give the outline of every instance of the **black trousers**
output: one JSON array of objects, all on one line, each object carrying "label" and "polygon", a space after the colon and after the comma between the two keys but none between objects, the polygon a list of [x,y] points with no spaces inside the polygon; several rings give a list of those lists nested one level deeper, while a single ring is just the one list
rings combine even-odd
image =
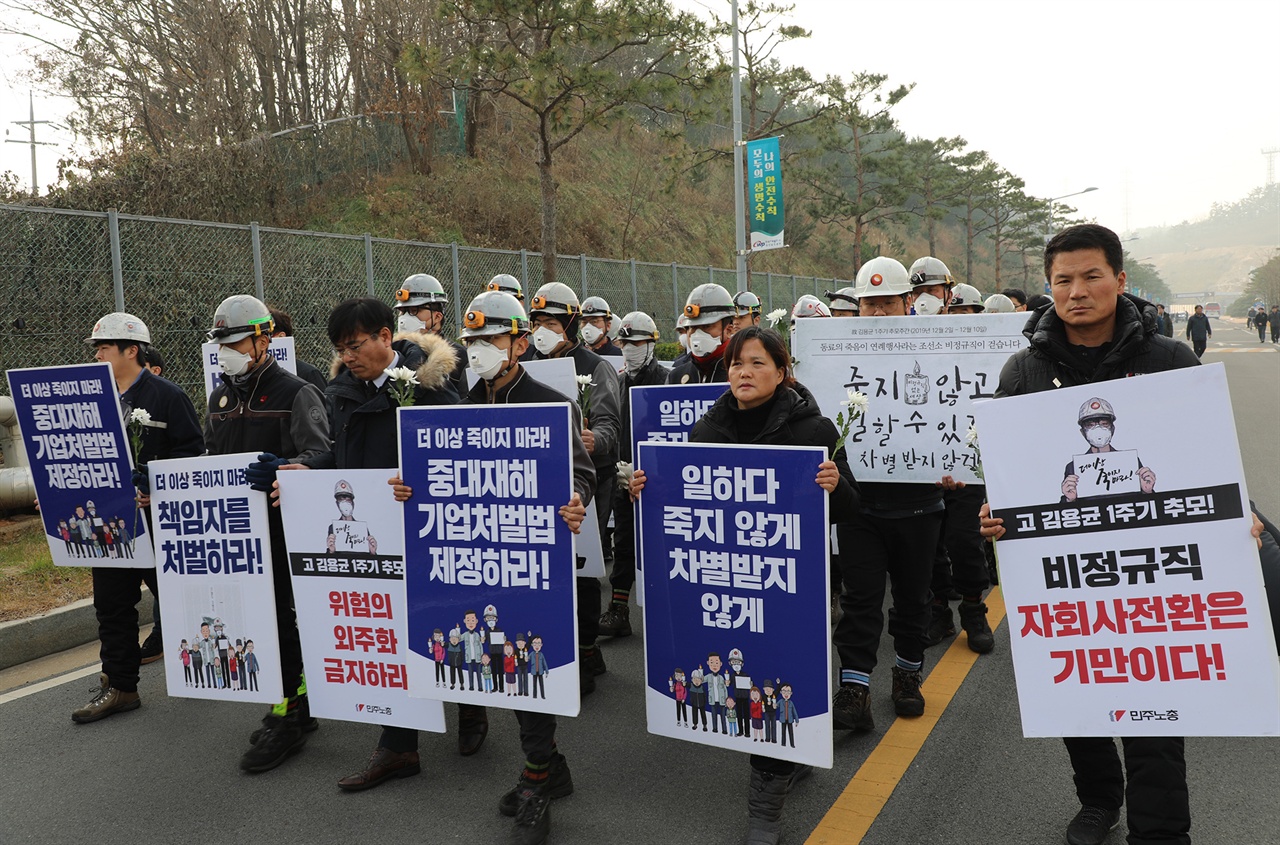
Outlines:
[{"label": "black trousers", "polygon": [[616,490],[614,498],[613,511],[614,517],[613,566],[609,577],[611,588],[630,591],[634,587],[636,575],[635,540],[635,518],[634,505],[630,500],[629,493],[624,490]]},{"label": "black trousers", "polygon": [[140,658],[138,604],[141,598],[141,585],[145,583],[154,596],[158,596],[155,568],[146,569],[93,567],[91,571],[93,584],[93,602],[98,623],[102,669],[108,676],[111,686],[123,692],[136,692],[139,678]]},{"label": "black trousers", "polygon": [[282,694],[285,699],[295,696],[301,683],[303,668],[301,643],[296,618],[296,612],[280,508],[268,507],[272,561],[272,571],[280,652]]},{"label": "black trousers", "polygon": [[1197,357],[1202,357],[1207,347],[1207,338],[1205,339],[1193,339],[1193,348]]},{"label": "black trousers", "polygon": [[518,723],[522,750],[528,763],[539,766],[549,763],[556,749],[555,733],[557,724],[555,715],[522,711],[513,711]]},{"label": "black trousers", "polygon": [[946,507],[944,525],[935,555],[931,586],[934,598],[944,600],[953,588],[963,596],[979,596],[990,587],[986,557],[985,542],[981,536],[978,512],[986,497],[985,485],[969,485],[964,488],[943,493]]},{"label": "black trousers", "polygon": [[1190,845],[1190,813],[1185,757],[1184,739],[1180,737],[1125,737],[1121,739],[1124,755],[1123,769],[1113,739],[1107,736],[1063,739],[1071,760],[1078,799],[1083,804],[1118,810],[1127,799],[1128,845]]},{"label": "black trousers", "polygon": [[869,673],[876,667],[878,645],[884,625],[884,599],[886,573],[889,577],[894,609],[889,626],[896,653],[905,660],[916,662],[923,661],[925,636],[930,616],[930,582],[936,548],[943,521],[943,511],[894,519],[857,513],[850,522],[837,525],[844,588],[840,599],[842,614],[833,636],[842,668]]},{"label": "black trousers", "polygon": [[[602,603],[599,580],[593,577],[578,577],[576,581],[578,608],[578,645],[583,648],[589,648],[595,644],[599,634],[599,620],[602,610]],[[611,510],[613,492],[616,487],[617,470],[615,466],[597,467],[597,484],[595,498],[599,531],[603,543]]]}]

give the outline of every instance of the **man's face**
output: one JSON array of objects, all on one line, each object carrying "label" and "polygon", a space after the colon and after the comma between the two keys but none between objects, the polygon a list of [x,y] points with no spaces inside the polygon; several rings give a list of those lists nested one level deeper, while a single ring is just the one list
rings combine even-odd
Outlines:
[{"label": "man's face", "polygon": [[202,638],[208,638],[210,633],[208,624],[201,626],[200,632]]},{"label": "man's face", "polygon": [[399,307],[395,309],[398,314],[405,314],[413,316],[425,324],[428,331],[438,331],[443,321],[443,312],[435,310],[426,305]]},{"label": "man's face", "polygon": [[476,615],[473,613],[467,613],[464,618],[464,623],[468,630],[473,630],[476,628],[478,621]]},{"label": "man's face", "polygon": [[927,284],[915,286],[912,291],[913,295],[917,297],[923,294],[930,294],[943,301],[944,306],[949,302],[950,296],[950,288],[945,284]]},{"label": "man's face", "polygon": [[958,306],[949,307],[947,313],[955,315],[969,315],[981,313],[976,305],[962,305]]},{"label": "man's face", "polygon": [[138,347],[134,346],[129,347],[127,352],[122,352],[116,343],[103,342],[95,345],[94,357],[96,361],[110,363],[114,373],[121,373],[128,372],[132,367],[137,366],[136,356]]},{"label": "man's face", "polygon": [[77,505],[76,512],[76,516],[81,519],[85,517],[85,512],[83,507]]},{"label": "man's face", "polygon": [[1165,308],[1161,305],[1157,305],[1157,311],[1158,315],[1163,316],[1165,312]]},{"label": "man's face", "polygon": [[865,296],[859,299],[860,311],[858,316],[906,316],[908,304],[906,297],[899,295],[879,295],[877,296]]},{"label": "man's face", "polygon": [[1195,309],[1195,314],[1198,315],[1202,315],[1203,313],[1203,307],[1201,306],[1196,306]]},{"label": "man's face", "polygon": [[759,313],[745,313],[734,317],[732,321],[732,327],[734,332],[750,327],[759,325],[760,317]]},{"label": "man's face", "polygon": [[1114,423],[1106,419],[1084,420],[1081,426],[1081,433],[1091,447],[1102,448],[1108,447],[1114,436]]},{"label": "man's face", "polygon": [[372,381],[378,378],[395,357],[391,347],[392,332],[385,326],[375,333],[357,332],[344,338],[335,348],[341,359],[355,377],[365,381]]},{"label": "man's face", "polygon": [[833,307],[831,311],[833,317],[848,317],[857,316],[857,312],[850,309],[837,308]]},{"label": "man's face", "polygon": [[722,663],[720,657],[715,655],[708,656],[707,664],[712,674],[717,674],[721,671]]},{"label": "man's face", "polygon": [[1125,275],[1123,271],[1117,274],[1109,265],[1102,249],[1093,248],[1057,254],[1053,260],[1050,276],[1051,293],[1057,315],[1068,327],[1080,330],[1097,328],[1114,322],[1118,296],[1125,290]]},{"label": "man's face", "polygon": [[251,642],[245,646],[247,653],[252,653],[254,650],[254,644]]},{"label": "man's face", "polygon": [[583,322],[597,328],[603,332],[607,333],[610,327],[610,322],[609,318],[602,316],[592,316],[583,318]]},{"label": "man's face", "polygon": [[496,626],[497,618],[496,616],[486,616],[485,621],[488,627],[492,629]]},{"label": "man's face", "polygon": [[536,652],[540,652],[542,648],[543,644],[541,637],[535,637],[532,641],[532,649]]},{"label": "man's face", "polygon": [[785,685],[781,688],[780,692],[783,698],[787,700],[791,699],[792,693],[792,689],[790,685]]},{"label": "man's face", "polygon": [[540,314],[532,319],[531,324],[533,329],[545,328],[553,332],[563,336],[565,329],[563,324],[555,316],[544,314]]}]

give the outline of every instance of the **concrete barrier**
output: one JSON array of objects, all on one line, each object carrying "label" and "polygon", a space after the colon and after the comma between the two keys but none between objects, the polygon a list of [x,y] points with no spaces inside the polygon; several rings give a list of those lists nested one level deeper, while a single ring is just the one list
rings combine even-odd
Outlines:
[{"label": "concrete barrier", "polygon": [[[5,669],[98,640],[98,627],[92,599],[85,599],[41,615],[0,623],[0,670]],[[153,602],[149,591],[144,588],[138,608],[140,626],[151,624]]]}]

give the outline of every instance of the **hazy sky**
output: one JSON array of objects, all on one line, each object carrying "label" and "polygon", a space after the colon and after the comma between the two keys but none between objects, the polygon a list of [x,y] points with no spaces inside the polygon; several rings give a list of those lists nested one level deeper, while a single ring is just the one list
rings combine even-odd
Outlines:
[{"label": "hazy sky", "polygon": [[[1205,216],[1212,201],[1234,201],[1265,182],[1267,163],[1260,150],[1280,146],[1280,3],[1266,0],[1055,2],[1047,0],[797,0],[793,21],[813,31],[813,38],[790,45],[780,57],[820,75],[871,71],[888,74],[892,84],[916,82],[915,90],[895,109],[901,128],[911,136],[961,136],[1025,180],[1028,192],[1047,198],[1097,186],[1096,192],[1069,200],[1082,212],[1119,231]],[[0,34],[0,115],[10,139],[25,138],[25,129],[8,122],[27,119],[22,40]],[[40,138],[62,142],[60,147],[39,148],[39,181],[46,185],[55,174],[54,164],[72,141],[68,132],[40,127]],[[12,170],[29,183],[29,147],[0,144],[0,170]],[[37,97],[37,119],[63,120],[68,107],[65,101]],[[728,14],[724,0],[676,0],[680,6],[703,12],[709,7]]]}]

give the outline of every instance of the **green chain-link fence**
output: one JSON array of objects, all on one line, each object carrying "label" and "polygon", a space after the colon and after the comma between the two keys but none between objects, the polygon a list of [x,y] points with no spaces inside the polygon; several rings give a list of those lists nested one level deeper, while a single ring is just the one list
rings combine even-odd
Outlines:
[{"label": "green chain-link fence", "polygon": [[[333,351],[324,330],[330,308],[345,298],[368,294],[389,302],[404,277],[421,271],[437,276],[450,294],[446,331],[454,333],[462,308],[495,274],[508,273],[520,278],[528,296],[543,283],[542,257],[536,252],[483,249],[376,238],[117,214],[0,205],[0,296],[4,305],[0,328],[0,379],[6,369],[91,361],[92,355],[82,342],[99,316],[122,309],[140,316],[151,330],[154,345],[166,357],[166,376],[181,385],[202,409],[204,396],[199,348],[218,302],[235,293],[253,293],[293,316],[298,356],[325,369]],[[692,288],[711,280],[734,291],[737,277],[731,269],[604,259],[581,256],[557,256],[557,278],[585,296],[603,296],[617,315],[640,309],[656,318],[663,340],[674,339],[675,318]],[[751,285],[768,310],[791,307],[797,296],[845,286],[847,281],[800,276],[755,273]]]}]

